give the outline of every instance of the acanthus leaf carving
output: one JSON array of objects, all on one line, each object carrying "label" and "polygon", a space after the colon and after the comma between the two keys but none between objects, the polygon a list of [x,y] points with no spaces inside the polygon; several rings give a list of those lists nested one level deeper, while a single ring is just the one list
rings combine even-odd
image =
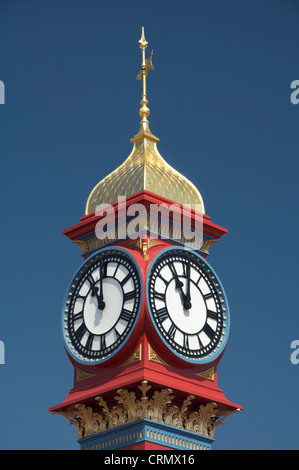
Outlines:
[{"label": "acanthus leaf carving", "polygon": [[[137,399],[135,391],[130,391],[126,389],[119,389],[114,399],[118,404],[108,405],[101,395],[94,398],[98,404],[94,409],[90,406],[83,404],[79,404],[75,405],[75,410],[66,412],[55,412],[52,414],[59,414],[66,417],[77,429],[79,439],[132,422],[145,419],[167,424],[182,429],[213,438],[216,429],[219,424],[223,424],[223,420],[232,413],[241,410],[236,409],[220,412],[216,403],[211,402],[204,404],[200,404],[197,410],[193,402],[195,398],[194,395],[189,395],[182,403],[179,407],[179,402],[172,389],[168,388],[154,391],[150,397],[147,395],[151,387],[145,379],[138,388],[141,392],[142,396]],[[175,403],[172,402],[176,399]]]},{"label": "acanthus leaf carving", "polygon": [[193,395],[189,395],[184,401],[180,409],[178,406],[170,406],[165,414],[164,419],[165,423],[179,428],[184,428],[184,421],[185,421],[188,408],[192,401],[195,397]]}]

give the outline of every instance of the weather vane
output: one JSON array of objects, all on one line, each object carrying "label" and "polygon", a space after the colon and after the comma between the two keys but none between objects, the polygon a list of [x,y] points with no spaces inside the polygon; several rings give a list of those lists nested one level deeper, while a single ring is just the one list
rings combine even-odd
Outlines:
[{"label": "weather vane", "polygon": [[137,80],[141,80],[144,75],[146,77],[150,69],[154,70],[154,67],[152,61],[153,49],[150,56],[148,60],[145,57],[145,48],[146,50],[148,44],[146,40],[145,39],[144,31],[144,27],[142,27],[142,32],[141,39],[139,40],[141,51],[142,49],[142,68],[136,78]]}]

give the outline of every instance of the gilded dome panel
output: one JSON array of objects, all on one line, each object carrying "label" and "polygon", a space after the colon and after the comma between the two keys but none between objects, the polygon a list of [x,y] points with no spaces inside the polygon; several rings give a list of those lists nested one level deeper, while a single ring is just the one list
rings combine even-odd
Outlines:
[{"label": "gilded dome panel", "polygon": [[203,200],[199,192],[193,184],[186,178],[174,169],[162,158],[157,149],[156,141],[152,140],[145,136],[134,142],[134,147],[129,157],[115,170],[98,183],[92,191],[88,199],[86,207],[86,214],[90,213],[96,210],[97,206],[101,204],[112,204],[116,202],[120,196],[128,197],[141,191],[146,190],[180,204],[189,204],[204,214],[204,207]]}]

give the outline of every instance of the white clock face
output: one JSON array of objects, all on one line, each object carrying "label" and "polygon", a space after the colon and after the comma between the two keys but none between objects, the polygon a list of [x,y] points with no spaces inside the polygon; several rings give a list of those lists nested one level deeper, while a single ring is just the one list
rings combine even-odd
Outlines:
[{"label": "white clock face", "polygon": [[115,352],[125,341],[133,327],[139,310],[141,293],[141,287],[139,271],[132,259],[124,251],[116,250],[105,250],[96,254],[85,262],[84,266],[77,273],[71,285],[63,314],[63,326],[65,341],[69,352],[79,361],[97,362],[105,359]]},{"label": "white clock face", "polygon": [[191,361],[209,362],[217,357],[223,349],[228,335],[228,309],[223,290],[215,274],[205,260],[197,254],[186,250],[173,249],[164,251],[154,261],[149,273],[148,282],[148,302],[151,315],[156,328],[162,338],[173,351]]}]

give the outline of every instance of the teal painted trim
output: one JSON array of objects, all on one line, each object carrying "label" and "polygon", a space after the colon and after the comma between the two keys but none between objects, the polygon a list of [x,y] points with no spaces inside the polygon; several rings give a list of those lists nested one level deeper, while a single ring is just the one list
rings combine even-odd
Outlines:
[{"label": "teal painted trim", "polygon": [[130,423],[78,440],[82,450],[114,450],[145,441],[150,442],[173,449],[184,450],[211,450],[214,439],[193,432],[178,428],[162,423],[156,422],[146,419]]}]

